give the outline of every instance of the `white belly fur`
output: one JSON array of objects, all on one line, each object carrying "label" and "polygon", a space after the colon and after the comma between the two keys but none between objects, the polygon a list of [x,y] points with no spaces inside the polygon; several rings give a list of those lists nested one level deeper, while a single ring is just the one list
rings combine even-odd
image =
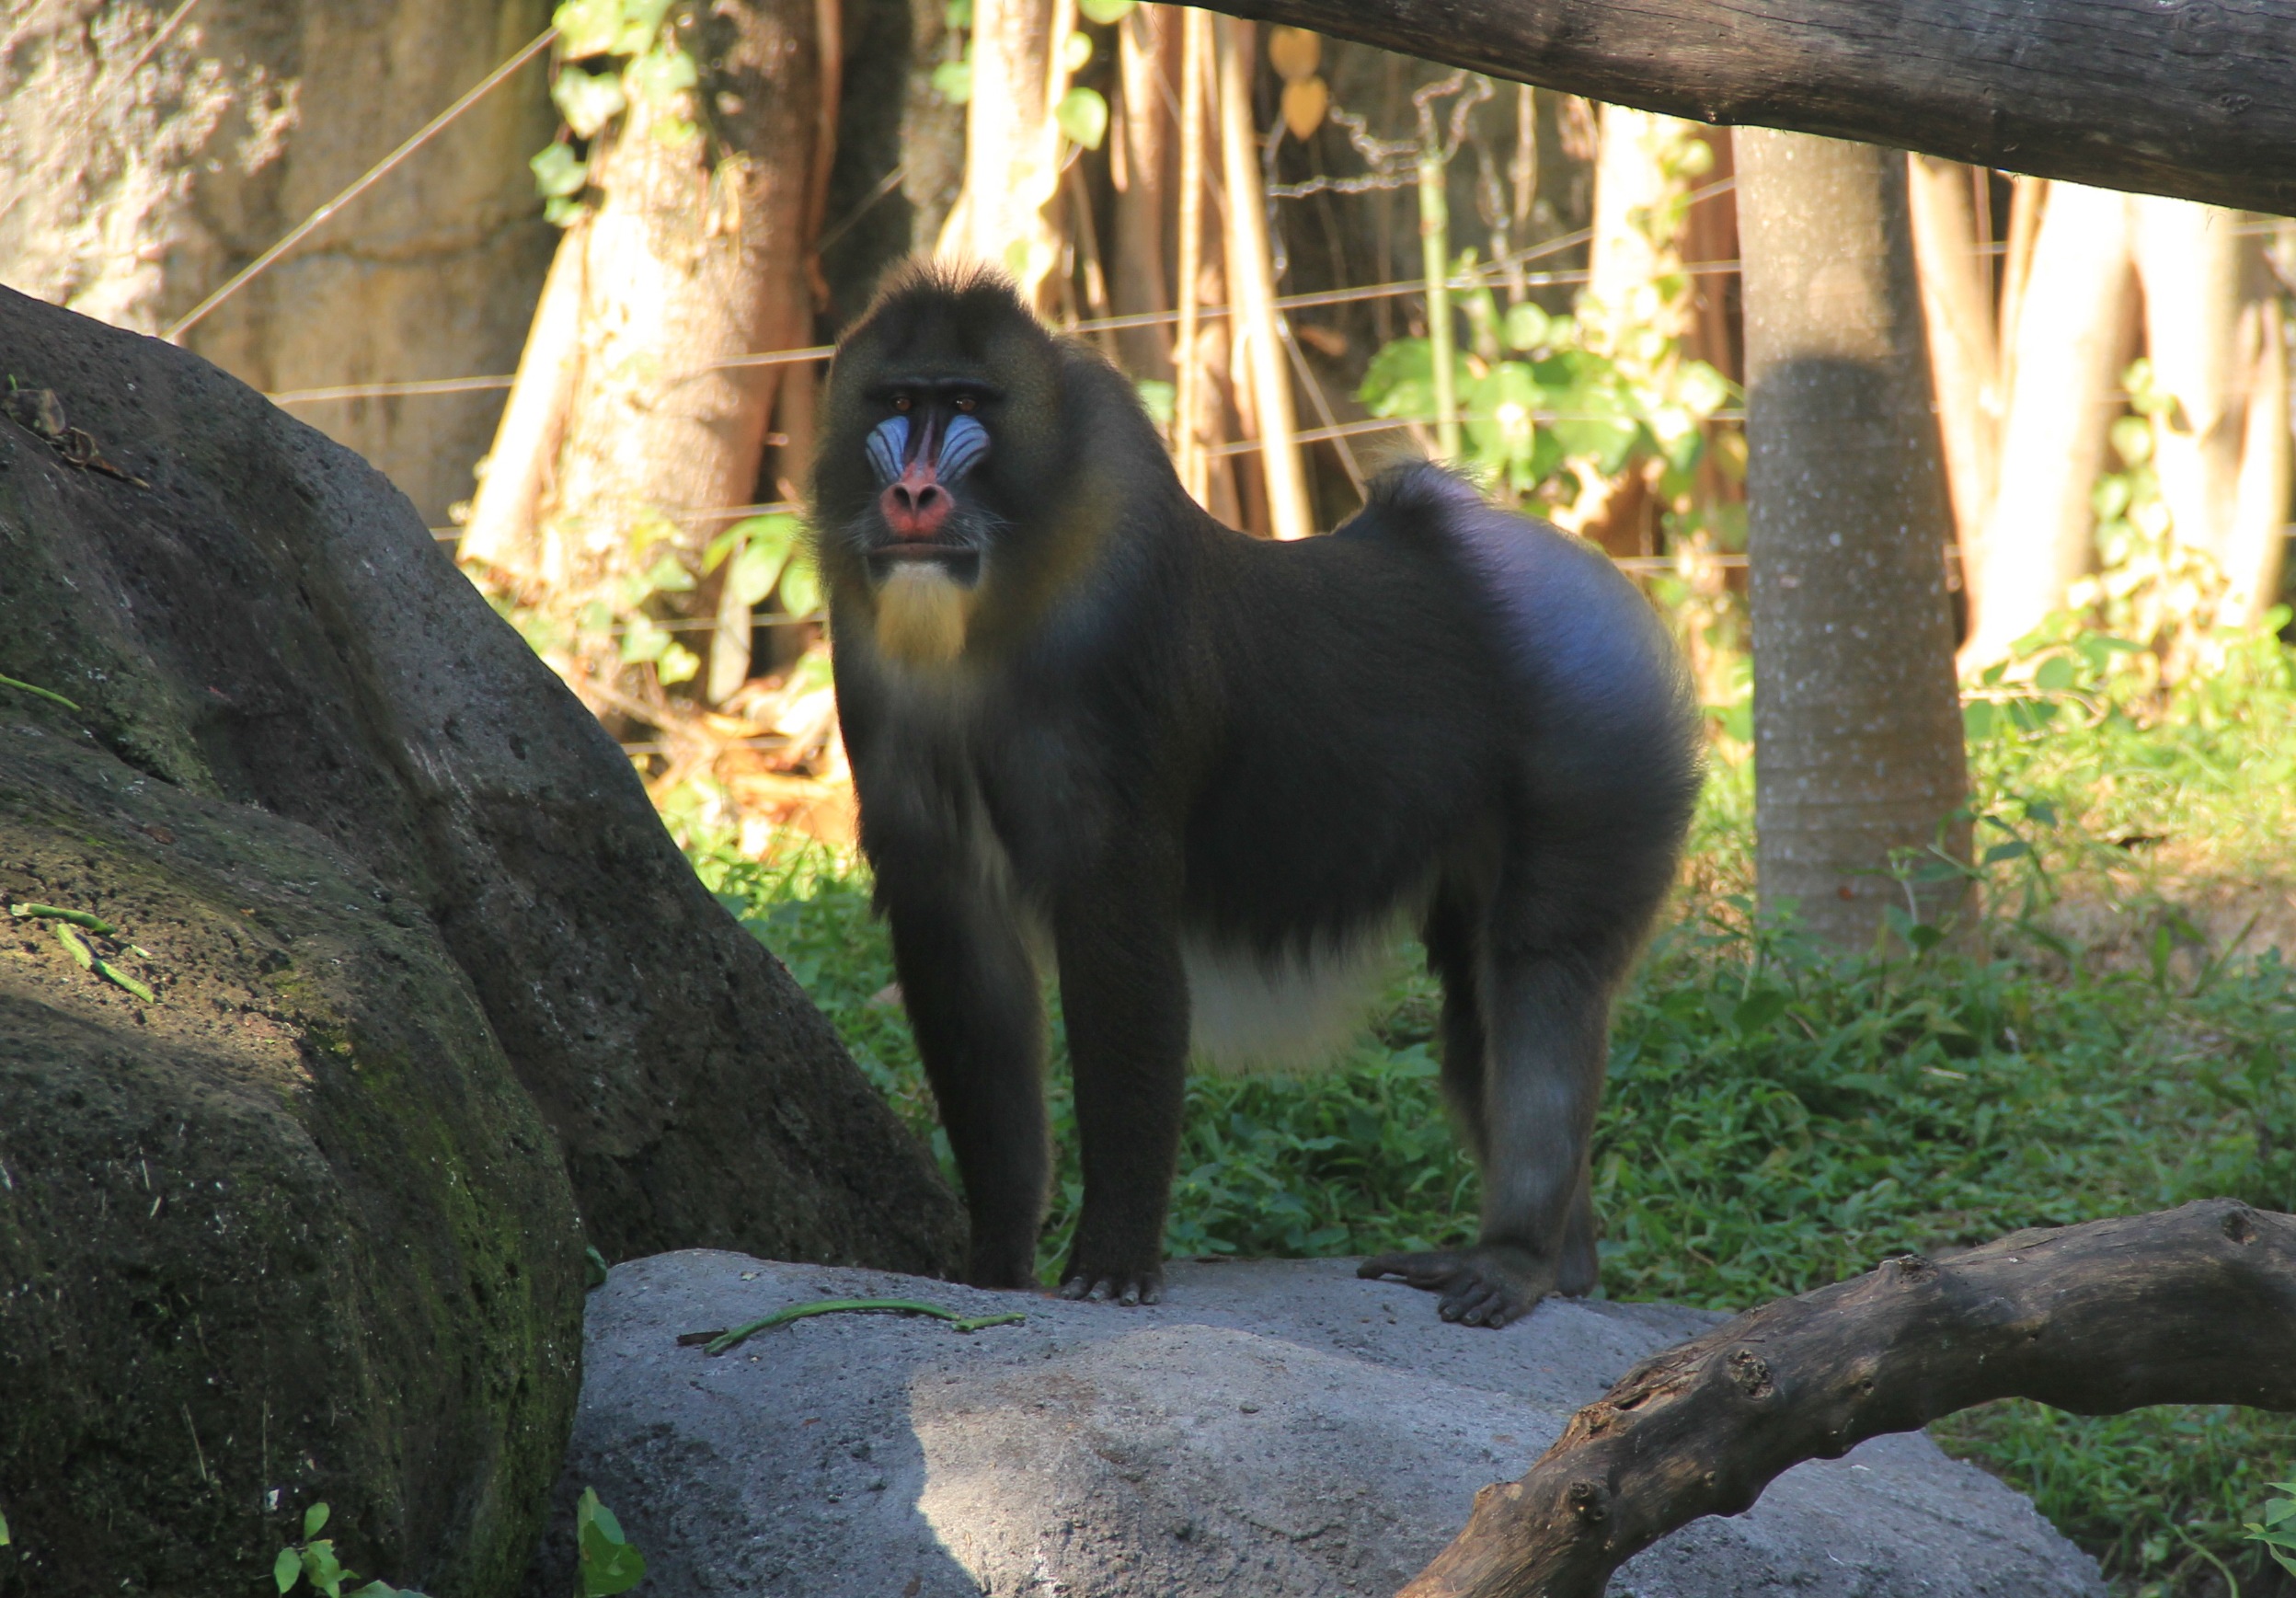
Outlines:
[{"label": "white belly fur", "polygon": [[1297,1070],[1329,1063],[1360,1035],[1366,1010],[1387,972],[1398,929],[1382,925],[1306,957],[1285,957],[1270,965],[1254,952],[1189,937],[1182,953],[1189,990],[1192,1052],[1199,1061],[1228,1075],[1260,1070]]}]

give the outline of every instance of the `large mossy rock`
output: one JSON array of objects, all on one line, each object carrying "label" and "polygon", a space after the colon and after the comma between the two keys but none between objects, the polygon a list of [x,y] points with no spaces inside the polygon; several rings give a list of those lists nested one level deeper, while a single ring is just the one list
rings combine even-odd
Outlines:
[{"label": "large mossy rock", "polygon": [[157,994],[150,1006],[76,963],[45,924],[6,922],[0,988],[0,1502],[15,1534],[0,1593],[247,1593],[304,1500],[325,1496],[362,1570],[467,1598],[500,1592],[563,1436],[580,1324],[572,1286],[584,1237],[613,1259],[695,1246],[936,1273],[956,1255],[962,1223],[928,1155],[875,1095],[786,972],[700,889],[612,740],[451,567],[405,500],[372,468],[191,355],[0,290],[0,367],[20,390],[52,390],[72,431],[22,400],[0,422],[0,673],[72,702],[0,686],[0,898],[64,903],[107,916],[149,957],[98,944]]},{"label": "large mossy rock", "polygon": [[421,912],[309,828],[166,785],[75,741],[0,719],[0,879],[9,899],[92,910],[116,930],[72,934],[155,991],[150,1005],[81,963],[45,917],[0,918],[0,1501],[18,1546],[0,1551],[0,1593],[247,1595],[312,1502],[330,1502],[339,1548],[360,1569],[440,1594],[499,1593],[523,1566],[564,1438],[578,1379],[582,1250],[573,1202],[546,1130],[508,1067],[472,988]]}]

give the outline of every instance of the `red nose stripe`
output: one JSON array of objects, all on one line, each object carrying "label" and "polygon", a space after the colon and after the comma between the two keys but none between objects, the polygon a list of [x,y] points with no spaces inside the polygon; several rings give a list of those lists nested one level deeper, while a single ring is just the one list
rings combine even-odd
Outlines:
[{"label": "red nose stripe", "polygon": [[953,498],[937,481],[933,467],[925,458],[912,459],[901,477],[886,488],[880,497],[880,511],[886,523],[896,537],[905,541],[933,539],[953,509]]}]

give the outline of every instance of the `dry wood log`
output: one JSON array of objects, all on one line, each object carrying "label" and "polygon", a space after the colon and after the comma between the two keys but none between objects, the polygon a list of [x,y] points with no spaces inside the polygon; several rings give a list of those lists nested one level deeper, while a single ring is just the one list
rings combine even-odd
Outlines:
[{"label": "dry wood log", "polygon": [[1519,1482],[1484,1489],[1462,1534],[1405,1589],[1401,1598],[1599,1598],[1611,1573],[1634,1554],[1691,1519],[1746,1510],[1773,1478],[1804,1459],[1838,1456],[1869,1436],[1907,1430],[1989,1399],[2023,1396],[2079,1414],[2108,1414],[2158,1403],[2228,1403],[2296,1411],[2296,1217],[2212,1199],[2164,1213],[2020,1232],[1944,1260],[1901,1255],[1864,1276],[1755,1309],[1647,1361],[1574,1417],[1562,1436]]},{"label": "dry wood log", "polygon": [[1670,0],[1211,0],[1211,8],[1301,27],[1509,78],[1708,122],[1763,126],[1889,145],[2010,170],[2285,214],[2296,212],[2296,99],[2284,92],[2296,70],[2296,5],[2290,0],[1765,0],[1758,5]]}]

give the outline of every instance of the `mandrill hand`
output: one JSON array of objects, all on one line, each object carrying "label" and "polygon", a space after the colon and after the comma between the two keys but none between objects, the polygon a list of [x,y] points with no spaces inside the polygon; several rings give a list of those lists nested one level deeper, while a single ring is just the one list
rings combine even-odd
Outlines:
[{"label": "mandrill hand", "polygon": [[1357,1270],[1360,1279],[1398,1278],[1413,1287],[1440,1293],[1439,1313],[1445,1321],[1498,1328],[1530,1313],[1541,1299],[1556,1292],[1557,1265],[1519,1247],[1501,1244],[1479,1244],[1466,1249],[1384,1255],[1364,1259]]}]

